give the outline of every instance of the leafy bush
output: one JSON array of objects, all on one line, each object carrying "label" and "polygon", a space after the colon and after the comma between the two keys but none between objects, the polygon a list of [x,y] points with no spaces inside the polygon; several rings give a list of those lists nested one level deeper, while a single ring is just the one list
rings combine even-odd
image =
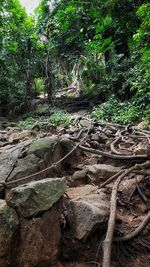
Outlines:
[{"label": "leafy bush", "polygon": [[29,129],[32,125],[36,123],[38,121],[36,119],[32,117],[28,117],[27,119],[23,120],[22,119],[19,123],[19,126],[24,129]]},{"label": "leafy bush", "polygon": [[52,125],[57,126],[61,125],[68,126],[71,124],[71,117],[70,119],[69,114],[65,113],[64,111],[55,109],[49,119],[49,124]]},{"label": "leafy bush", "polygon": [[114,114],[112,117],[112,121],[115,122],[126,124],[137,121],[141,118],[142,120],[141,115],[141,113],[138,107],[133,105],[134,104],[129,104],[125,106],[124,106],[122,110],[120,110],[119,114]]},{"label": "leafy bush", "polygon": [[94,118],[102,120],[109,121],[111,120],[113,115],[119,113],[121,107],[117,99],[114,96],[110,98],[109,97],[108,101],[102,104],[101,105],[94,108],[91,114]]},{"label": "leafy bush", "polygon": [[141,121],[143,120],[149,122],[150,120],[150,112],[148,108],[144,110],[140,109],[134,102],[128,103],[130,102],[126,102],[122,103],[115,98],[116,97],[112,97],[108,99],[108,101],[99,106],[94,108],[91,114],[91,116],[99,120],[111,121],[117,123],[128,124],[128,123]]}]

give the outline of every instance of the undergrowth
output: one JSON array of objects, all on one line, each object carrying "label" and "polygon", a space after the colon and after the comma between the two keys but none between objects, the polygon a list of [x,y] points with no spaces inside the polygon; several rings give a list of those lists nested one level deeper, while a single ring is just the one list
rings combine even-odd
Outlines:
[{"label": "undergrowth", "polygon": [[49,124],[52,125],[57,126],[61,125],[68,126],[71,124],[71,119],[69,115],[70,114],[68,114],[61,110],[57,109],[56,109],[50,117],[49,120]]},{"label": "undergrowth", "polygon": [[48,117],[47,112],[41,116],[36,113],[31,112],[27,114],[26,118],[22,120],[19,122],[19,126],[24,129],[31,129],[34,124],[42,124],[43,119],[45,119],[47,121],[47,125],[50,126],[58,126],[62,125],[65,126],[69,126],[71,123],[71,118],[68,113],[67,113],[62,110],[54,108],[50,108],[49,111],[51,115],[49,116]]},{"label": "undergrowth", "polygon": [[19,122],[19,126],[24,129],[27,129],[33,126],[37,121],[38,120],[30,116],[26,118],[27,119],[22,120]]},{"label": "undergrowth", "polygon": [[148,107],[143,110],[140,109],[135,103],[127,102],[127,101],[122,103],[117,99],[114,97],[112,97],[108,99],[108,101],[94,108],[91,114],[92,117],[97,119],[98,120],[110,121],[116,123],[126,124],[133,123],[137,123],[141,121],[145,121],[147,126],[147,128],[149,128],[150,118],[150,110]]}]

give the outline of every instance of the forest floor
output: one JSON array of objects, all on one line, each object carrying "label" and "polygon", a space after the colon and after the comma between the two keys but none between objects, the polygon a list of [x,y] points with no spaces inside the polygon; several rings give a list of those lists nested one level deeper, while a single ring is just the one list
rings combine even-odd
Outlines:
[{"label": "forest floor", "polygon": [[[0,134],[0,154],[9,146],[26,141],[30,141],[41,138],[55,135],[60,139],[65,137],[73,143],[68,156],[71,163],[65,165],[62,174],[67,183],[66,198],[73,200],[78,200],[83,201],[91,196],[96,196],[102,193],[106,196],[106,201],[110,208],[109,216],[106,217],[103,223],[95,225],[91,231],[87,230],[86,236],[80,240],[66,227],[63,234],[62,249],[60,257],[61,264],[66,267],[110,266],[106,263],[111,253],[111,267],[132,267],[150,267],[150,166],[150,132],[145,130],[140,130],[133,126],[126,126],[93,120],[88,116],[86,111],[82,110],[71,114],[73,123],[71,126],[62,126],[46,129],[44,122],[32,126],[32,130],[26,131],[18,128],[16,122],[1,121]],[[92,205],[96,201],[94,197]],[[76,157],[73,153],[77,151]],[[88,219],[84,218],[86,224]]]}]

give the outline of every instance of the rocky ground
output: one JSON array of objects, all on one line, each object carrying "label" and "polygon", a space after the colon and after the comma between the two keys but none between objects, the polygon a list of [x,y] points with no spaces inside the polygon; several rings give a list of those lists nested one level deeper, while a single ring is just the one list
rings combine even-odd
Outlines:
[{"label": "rocky ground", "polygon": [[0,118],[0,267],[47,267],[52,266],[77,267],[100,266],[107,267],[106,259],[110,259],[108,251],[111,251],[110,267],[130,266],[135,267],[150,267],[150,239],[149,235],[150,227],[149,197],[150,181],[150,132],[129,126],[114,125],[109,123],[103,123],[92,121],[83,111],[72,115],[73,124],[69,127],[46,127],[46,120],[32,126],[30,130],[22,130],[16,122],[9,121],[4,118]]}]

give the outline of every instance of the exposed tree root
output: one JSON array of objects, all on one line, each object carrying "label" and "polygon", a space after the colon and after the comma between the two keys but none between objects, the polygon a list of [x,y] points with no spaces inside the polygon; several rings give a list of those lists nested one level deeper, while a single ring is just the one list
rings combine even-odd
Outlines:
[{"label": "exposed tree root", "polygon": [[114,180],[120,175],[123,173],[123,170],[120,171],[112,176],[107,180],[105,182],[98,186],[99,189],[103,188],[104,186],[108,184]]},{"label": "exposed tree root", "polygon": [[149,159],[149,156],[147,155],[129,155],[131,156],[125,155],[114,155],[107,152],[102,151],[90,148],[80,145],[78,147],[83,150],[87,152],[103,156],[109,158],[119,160],[144,160]]},{"label": "exposed tree root", "polygon": [[[124,171],[117,179],[113,187],[111,196],[110,205],[110,215],[108,224],[108,228],[107,232],[106,237],[103,243],[103,263],[102,267],[110,267],[111,261],[111,249],[113,240],[113,236],[115,228],[115,223],[117,204],[117,192],[119,184],[123,178],[131,172],[136,169],[139,169],[144,167],[148,167],[150,166],[150,162],[149,161],[142,164],[137,164],[129,169]],[[149,220],[150,214],[149,214],[147,219],[145,219],[146,223]],[[137,230],[137,232],[133,234],[135,235],[141,230],[139,230]],[[145,221],[143,224],[144,224],[145,227]],[[141,227],[139,228],[141,229]]]},{"label": "exposed tree root", "polygon": [[106,237],[103,243],[103,267],[110,267],[111,259],[111,250],[112,242],[115,226],[116,211],[117,201],[117,192],[119,184],[122,178],[122,176],[119,176],[116,181],[113,187],[112,193],[111,196],[110,214],[108,225],[108,229],[107,232]]},{"label": "exposed tree root", "polygon": [[136,179],[136,188],[142,200],[146,203],[148,202],[148,200],[144,193],[142,191],[138,183],[137,178]]},{"label": "exposed tree root", "polygon": [[142,222],[136,229],[136,230],[124,236],[118,238],[114,238],[113,241],[121,242],[126,241],[128,241],[134,238],[141,233],[141,232],[148,223],[149,223],[150,219],[150,212],[148,212],[148,213],[145,217]]}]

